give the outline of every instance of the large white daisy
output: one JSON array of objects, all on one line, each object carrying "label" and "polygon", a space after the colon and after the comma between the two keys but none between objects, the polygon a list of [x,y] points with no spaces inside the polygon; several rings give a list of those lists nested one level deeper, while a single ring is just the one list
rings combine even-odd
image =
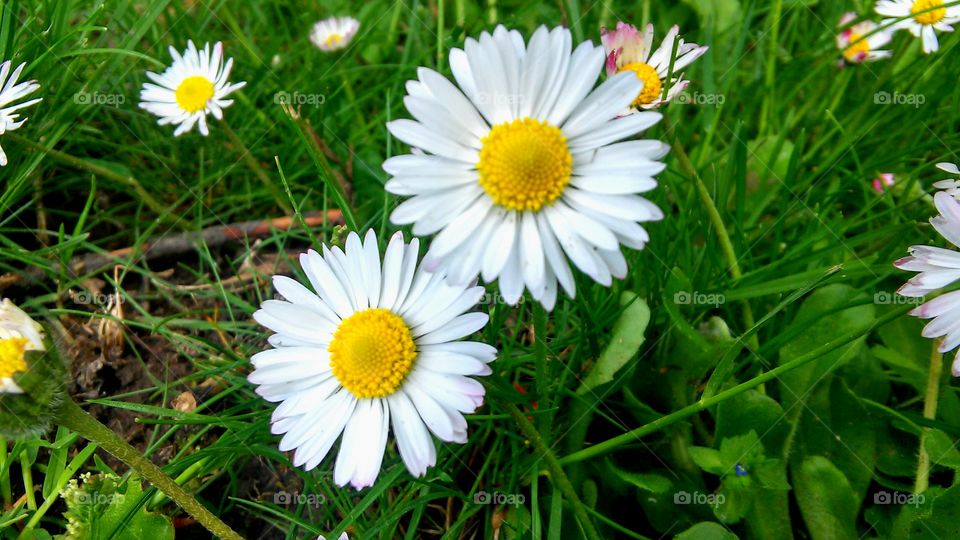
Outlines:
[{"label": "large white daisy", "polygon": [[[40,85],[34,80],[18,83],[18,79],[26,64],[22,63],[11,73],[11,61],[7,60],[0,65],[0,135],[18,129],[26,122],[27,118],[20,119],[17,111],[40,102],[43,98],[37,98],[17,103],[17,101],[39,89]],[[8,164],[8,157],[0,146],[0,167]]]},{"label": "large white daisy", "polygon": [[[606,69],[609,76],[619,72],[631,72],[643,83],[643,87],[630,105],[630,111],[654,108],[672,100],[688,86],[689,82],[684,80],[682,74],[669,78],[672,70],[675,75],[705,53],[710,48],[693,43],[685,43],[683,39],[678,37],[679,27],[675,25],[671,27],[659,48],[653,50],[654,36],[654,26],[648,23],[642,36],[635,26],[622,22],[618,22],[615,30],[609,31],[605,28],[601,29],[601,39],[607,55]],[[665,84],[669,84],[666,97],[662,97]]]},{"label": "large white daisy", "polygon": [[417,150],[412,154],[389,158],[382,167],[393,176],[385,186],[390,193],[412,197],[395,208],[390,217],[395,224],[413,224],[414,235],[436,234],[423,263],[431,271],[443,271],[454,284],[466,284],[480,273],[487,282],[498,279],[503,298],[510,304],[517,304],[525,288],[549,310],[555,305],[558,282],[571,297],[575,294],[574,278],[567,259],[597,282],[610,286],[613,277],[624,278],[628,268],[619,244],[641,250],[650,237],[638,223],[662,219],[663,213],[652,203],[637,194],[656,188],[654,176],[663,170],[667,144],[654,140],[619,141],[633,136],[658,122],[662,116],[652,111],[619,117],[643,87],[632,73],[617,74],[593,89],[604,64],[604,49],[586,41],[571,52],[571,33],[565,28],[539,28],[526,45],[519,33],[498,26],[492,35],[484,32],[478,40],[467,39],[464,49],[452,49],[449,60],[457,86],[430,68],[418,68],[418,80],[408,81],[404,103],[414,118],[387,123],[390,133]]},{"label": "large white daisy", "polygon": [[205,44],[203,49],[198,51],[193,42],[188,40],[188,45],[182,56],[173,46],[169,50],[174,63],[161,74],[147,72],[147,76],[156,84],[144,83],[140,96],[141,100],[140,107],[159,117],[158,125],[176,125],[175,136],[188,132],[198,123],[201,134],[205,136],[209,133],[206,118],[209,113],[219,120],[223,118],[223,109],[231,105],[234,101],[226,98],[231,93],[245,86],[245,82],[229,83],[228,79],[233,63],[232,57],[224,62],[222,43],[216,42],[211,53],[210,43]]},{"label": "large white daisy", "polygon": [[[845,29],[837,36],[836,41],[845,62],[856,63],[868,62],[891,57],[891,50],[879,50],[891,41],[892,37],[889,31],[877,29],[881,28],[874,21],[864,20]],[[853,12],[847,12],[841,18],[838,26],[845,27],[857,19],[857,14]]]},{"label": "large white daisy", "polygon": [[253,355],[250,381],[258,386],[256,392],[270,402],[281,402],[272,415],[272,433],[284,435],[279,446],[281,451],[295,450],[293,463],[310,471],[319,464],[343,433],[333,477],[338,486],[349,483],[358,489],[372,485],[380,470],[391,425],[401,457],[412,475],[420,476],[436,462],[436,451],[429,432],[445,442],[467,442],[467,424],[462,413],[472,413],[483,401],[484,387],[469,375],[488,375],[497,350],[486,344],[458,340],[481,329],[489,319],[485,313],[467,312],[484,294],[483,286],[450,286],[441,274],[425,272],[417,263],[419,247],[417,238],[406,245],[400,232],[393,235],[381,263],[375,235],[370,230],[363,241],[353,232],[347,237],[345,249],[323,247],[323,256],[312,250],[300,256],[300,262],[314,291],[287,277],[275,276],[274,287],[286,300],[266,300],[253,318],[276,333],[268,339],[275,348]]},{"label": "large white daisy", "polygon": [[316,23],[311,30],[310,37],[311,41],[322,51],[329,52],[342,49],[348,46],[350,42],[358,31],[360,25],[359,21],[351,17],[330,17]]},{"label": "large white daisy", "polygon": [[26,351],[45,351],[42,326],[31,318],[8,299],[3,299],[0,303],[0,394],[7,393],[24,393],[14,380],[14,375],[23,372],[27,369],[25,355]]},{"label": "large white daisy", "polygon": [[[922,297],[945,287],[960,279],[960,252],[932,246],[910,246],[909,251],[910,255],[895,262],[895,266],[903,270],[919,272],[898,290],[899,294],[909,297]],[[911,311],[911,315],[933,320],[924,327],[922,335],[929,338],[944,338],[939,347],[940,352],[948,352],[960,345],[960,291],[952,291],[941,295],[919,306]],[[941,236],[955,246],[960,247],[960,202],[946,192],[937,192],[934,197],[935,204],[940,213],[929,221]],[[952,370],[954,376],[960,376],[960,359],[954,359]]]},{"label": "large white daisy", "polygon": [[922,48],[925,53],[931,53],[937,51],[939,47],[936,32],[953,32],[952,24],[960,22],[960,5],[953,5],[949,6],[942,0],[878,0],[875,10],[878,14],[890,18],[882,20],[881,25],[893,24],[892,29],[906,29],[913,35],[922,39]]}]

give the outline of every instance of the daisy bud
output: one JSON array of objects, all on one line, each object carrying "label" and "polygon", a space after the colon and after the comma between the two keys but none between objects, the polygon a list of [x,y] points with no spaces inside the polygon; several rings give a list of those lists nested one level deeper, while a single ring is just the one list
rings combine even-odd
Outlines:
[{"label": "daisy bud", "polygon": [[21,438],[44,432],[49,428],[55,411],[62,401],[66,391],[66,370],[54,347],[48,347],[43,335],[43,328],[9,300],[5,298],[0,304],[0,435],[11,438]]}]

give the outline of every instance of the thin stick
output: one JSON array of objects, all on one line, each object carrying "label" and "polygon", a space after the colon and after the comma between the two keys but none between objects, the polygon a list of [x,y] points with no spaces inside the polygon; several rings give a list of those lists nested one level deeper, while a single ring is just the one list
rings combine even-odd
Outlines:
[{"label": "thin stick", "polygon": [[[198,245],[204,244],[210,247],[220,246],[229,242],[264,236],[275,230],[287,230],[293,228],[296,224],[294,217],[287,216],[280,218],[242,222],[227,225],[210,227],[199,231],[195,231],[164,237],[157,240],[144,242],[138,246],[122,248],[105,253],[89,253],[72,259],[68,267],[74,274],[79,275],[88,272],[96,272],[115,264],[123,264],[126,258],[135,255],[147,260],[184,253],[195,250]],[[337,209],[331,209],[326,212],[312,212],[304,215],[303,224],[310,227],[318,227],[328,223],[339,224],[343,223],[342,213]],[[39,268],[33,268],[21,274],[5,274],[0,277],[0,290],[15,284],[23,279],[36,280],[44,279],[44,271]]]}]

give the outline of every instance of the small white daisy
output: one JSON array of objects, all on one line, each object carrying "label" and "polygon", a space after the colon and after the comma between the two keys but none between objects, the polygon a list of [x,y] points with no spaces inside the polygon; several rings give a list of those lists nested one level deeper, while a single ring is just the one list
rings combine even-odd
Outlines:
[{"label": "small white daisy", "polygon": [[[40,102],[43,98],[37,98],[19,103],[14,102],[38,90],[41,86],[35,81],[25,81],[18,84],[18,79],[26,64],[22,63],[11,73],[11,61],[7,60],[0,65],[0,136],[9,131],[13,131],[20,128],[28,118],[19,119],[17,111]],[[0,167],[8,164],[8,157],[0,146]]]},{"label": "small white daisy", "polygon": [[[639,80],[643,82],[643,87],[631,104],[631,110],[654,108],[672,100],[686,88],[690,81],[683,80],[682,74],[671,78],[666,97],[662,98],[664,86],[671,70],[671,60],[674,76],[708,51],[709,47],[685,42],[682,38],[678,39],[679,27],[674,25],[669,31],[658,49],[653,50],[654,28],[651,23],[646,26],[645,32],[641,35],[637,28],[624,22],[618,22],[615,31],[609,31],[605,28],[601,29],[601,38],[607,55],[606,68],[608,75],[626,71],[634,73]],[[674,47],[675,41],[677,50],[674,57]]]},{"label": "small white daisy", "polygon": [[245,86],[245,82],[229,83],[228,79],[233,63],[232,57],[224,62],[221,42],[216,42],[211,53],[209,42],[199,52],[192,41],[188,41],[188,45],[182,56],[173,46],[169,50],[174,63],[161,74],[147,72],[147,76],[157,84],[144,83],[140,96],[141,100],[140,107],[159,117],[158,125],[178,125],[173,135],[177,136],[190,131],[197,122],[202,135],[208,135],[206,116],[211,113],[219,121],[223,116],[223,109],[231,105],[234,101],[226,98],[231,93]]},{"label": "small white daisy", "polygon": [[[955,198],[960,199],[960,179],[954,178],[952,179],[947,179],[935,182],[932,187],[943,190],[947,193]],[[960,176],[960,169],[956,164],[947,162],[942,162],[937,164],[937,168],[954,176]]]},{"label": "small white daisy", "polygon": [[484,386],[468,376],[488,374],[497,349],[479,342],[456,341],[481,329],[488,322],[488,314],[467,311],[485,294],[482,286],[450,286],[440,274],[426,272],[417,265],[419,244],[416,238],[407,246],[399,232],[392,237],[381,263],[376,237],[370,230],[362,243],[357,233],[350,233],[344,249],[323,247],[323,256],[312,250],[300,256],[300,262],[315,293],[289,277],[275,276],[275,288],[287,301],[265,300],[253,319],[275,332],[268,340],[275,348],[252,356],[255,369],[248,377],[259,395],[272,402],[281,402],[272,415],[272,433],[284,435],[279,445],[281,451],[295,450],[293,462],[309,471],[318,465],[343,433],[334,471],[334,481],[341,486],[349,483],[358,489],[374,484],[381,466],[391,425],[401,457],[411,474],[421,477],[436,461],[436,451],[429,431],[442,441],[464,443],[467,439],[467,423],[462,413],[471,413],[483,403]]},{"label": "small white daisy", "polygon": [[7,393],[23,393],[22,389],[17,385],[13,378],[15,374],[25,371],[27,367],[25,353],[32,350],[45,351],[42,326],[31,318],[8,299],[3,299],[0,303],[0,394]]},{"label": "small white daisy", "polygon": [[[871,20],[864,20],[843,30],[836,38],[837,46],[841,50],[844,62],[859,63],[868,62],[891,57],[891,50],[879,50],[891,41],[892,37],[889,31],[876,31],[880,27]],[[845,27],[857,19],[857,14],[853,12],[847,12],[841,18],[838,26]]]},{"label": "small white daisy", "polygon": [[[899,294],[909,297],[921,297],[950,285],[960,279],[960,252],[932,246],[910,246],[909,251],[910,255],[895,262],[895,266],[903,270],[919,272],[898,290]],[[948,352],[960,345],[960,291],[953,291],[941,295],[919,306],[909,313],[920,318],[933,320],[924,327],[922,335],[928,338],[944,338],[939,347],[940,352]],[[934,202],[940,214],[929,221],[941,236],[955,246],[960,246],[960,202],[945,192],[937,192],[934,197]],[[952,370],[953,376],[960,376],[960,359],[954,359]]]},{"label": "small white daisy", "polygon": [[343,49],[348,45],[358,31],[360,25],[359,21],[351,17],[330,17],[316,23],[311,30],[310,37],[311,41],[320,49],[327,52]]},{"label": "small white daisy", "polygon": [[953,32],[952,24],[960,22],[960,5],[947,6],[943,0],[878,0],[875,10],[878,14],[889,18],[881,21],[881,25],[893,24],[892,29],[907,29],[912,35],[922,38],[922,48],[925,53],[931,53],[937,51],[939,47],[936,32]]},{"label": "small white daisy", "polygon": [[382,167],[392,176],[385,188],[393,194],[413,197],[395,208],[390,219],[397,224],[413,224],[414,235],[436,235],[423,262],[426,268],[446,273],[453,284],[467,284],[480,273],[488,283],[496,279],[506,303],[517,304],[525,288],[549,310],[554,306],[559,283],[572,298],[576,288],[568,259],[598,283],[609,286],[613,277],[624,278],[628,267],[619,245],[642,249],[650,237],[638,223],[663,219],[661,210],[638,194],[654,189],[669,146],[655,139],[618,142],[640,133],[660,120],[661,114],[650,112],[618,117],[642,89],[640,81],[631,73],[615,75],[594,89],[604,63],[603,49],[585,41],[571,52],[571,35],[568,29],[539,27],[526,45],[518,32],[498,26],[492,35],[486,32],[450,53],[450,65],[458,86],[431,69],[419,67],[417,80],[408,82],[404,103],[414,118],[387,123],[390,133],[415,149],[412,154],[389,158]]}]

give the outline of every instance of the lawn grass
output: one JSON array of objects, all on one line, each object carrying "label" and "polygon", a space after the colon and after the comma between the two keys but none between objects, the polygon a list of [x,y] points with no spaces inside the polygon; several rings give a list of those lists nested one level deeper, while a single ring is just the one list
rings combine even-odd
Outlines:
[{"label": "lawn grass", "polygon": [[[871,2],[708,0],[676,2],[456,2],[171,1],[1,0],[0,58],[28,62],[26,77],[41,81],[43,99],[22,129],[0,138],[11,164],[0,170],[0,292],[62,331],[74,364],[73,394],[88,410],[149,456],[247,538],[305,538],[347,530],[356,538],[582,538],[576,511],[586,512],[605,538],[669,538],[707,520],[743,538],[898,537],[950,534],[954,462],[936,455],[926,499],[920,506],[883,504],[876,494],[913,492],[921,428],[934,428],[952,443],[960,436],[960,401],[952,381],[939,383],[940,411],[932,421],[922,415],[932,345],[894,291],[910,276],[890,265],[911,245],[933,243],[931,183],[946,176],[932,165],[957,159],[960,92],[955,36],[941,34],[941,51],[927,56],[905,31],[895,35],[892,60],[839,69],[834,26],[844,11],[872,12]],[[577,274],[577,299],[562,298],[549,315],[529,300],[511,308],[489,287],[490,322],[479,338],[500,348],[484,407],[470,417],[469,444],[438,446],[438,464],[419,480],[411,477],[391,445],[376,485],[361,492],[335,487],[329,459],[311,473],[295,468],[269,431],[270,406],[247,383],[250,356],[266,347],[266,332],[250,318],[262,300],[272,298],[271,274],[303,276],[296,257],[309,246],[343,241],[347,229],[376,229],[382,244],[395,229],[386,216],[400,201],[384,192],[383,159],[408,151],[383,126],[403,116],[404,83],[423,65],[449,75],[446,52],[500,22],[529,36],[538,25],[568,25],[576,40],[599,40],[599,27],[620,21],[654,22],[659,36],[676,23],[687,40],[712,46],[686,73],[693,102],[665,106],[665,120],[645,134],[674,145],[651,199],[666,212],[644,251],[625,250],[631,273],[607,289]],[[83,472],[128,472],[127,468],[61,427],[42,437],[0,445],[0,538],[43,538],[63,532],[65,506],[57,493]],[[145,70],[161,71],[169,61],[168,45],[182,50],[187,40],[222,42],[235,63],[232,79],[247,81],[222,123],[213,121],[206,139],[194,131],[179,138],[136,105]],[[643,345],[611,382],[584,390],[581,383],[610,344],[628,292],[651,308]],[[145,257],[147,244],[217,226],[292,216],[291,226],[221,244],[195,243],[175,255]],[[362,21],[358,36],[344,53],[322,54],[307,41],[311,23],[332,14],[350,14]],[[706,447],[739,454],[752,470],[744,477],[705,471]],[[77,257],[133,248],[114,263],[73,271]],[[560,461],[583,506],[561,495],[549,460]],[[153,512],[182,516],[169,500],[147,488],[142,503]],[[869,184],[882,171],[896,174],[896,186],[880,196]],[[517,426],[514,407],[531,423],[549,454]],[[724,498],[721,504],[680,504],[680,493]],[[306,227],[312,213],[339,209],[344,217]],[[182,523],[177,537],[205,537],[199,525]],[[759,376],[799,358],[801,362],[759,384]],[[480,492],[517,504],[477,504]],[[277,93],[302,101],[299,107],[283,108]]]}]

